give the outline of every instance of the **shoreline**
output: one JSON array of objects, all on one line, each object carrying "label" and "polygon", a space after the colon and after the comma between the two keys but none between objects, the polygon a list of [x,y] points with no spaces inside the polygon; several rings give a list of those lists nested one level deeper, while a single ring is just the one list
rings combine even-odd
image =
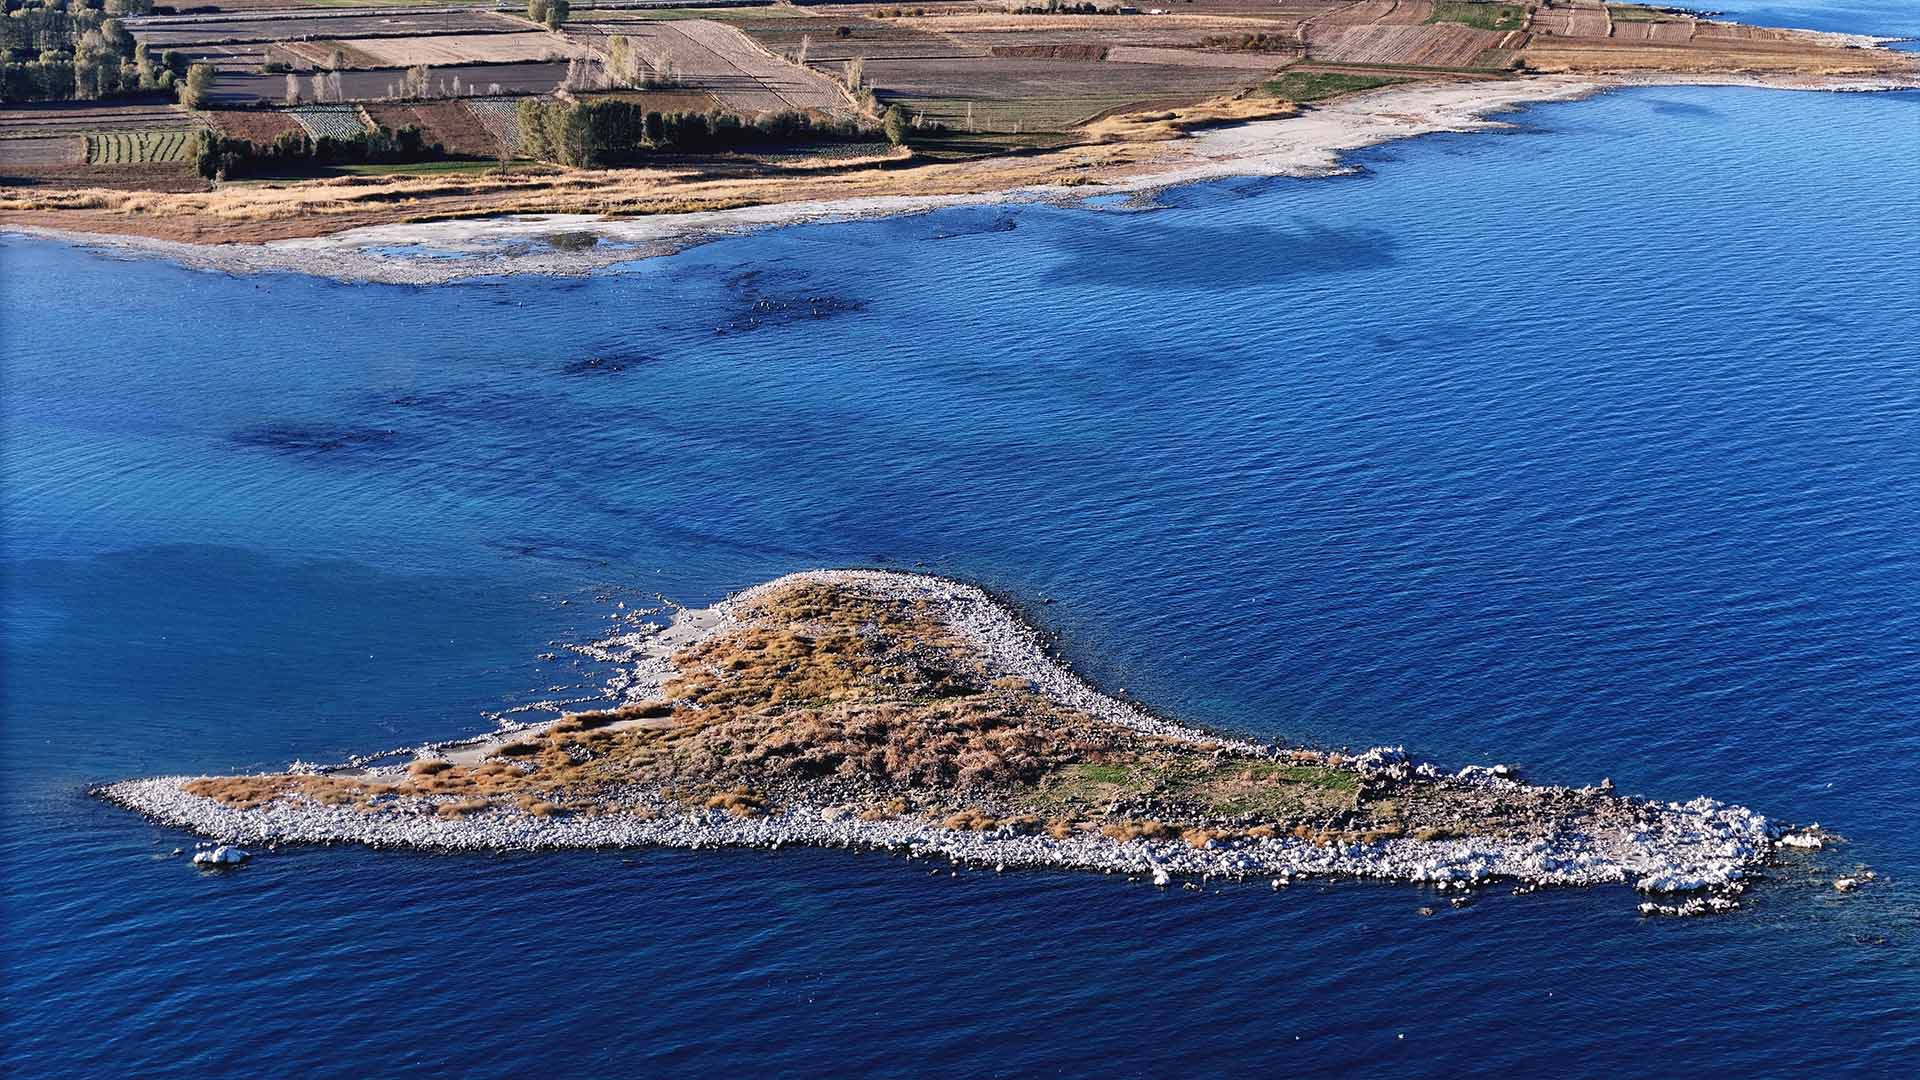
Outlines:
[{"label": "shoreline", "polygon": [[[1836,92],[1883,92],[1920,89],[1920,79],[1655,74],[1595,76],[1537,76],[1508,82],[1426,83],[1368,91],[1304,109],[1294,116],[1214,126],[1168,142],[1138,144],[1155,156],[1083,185],[1020,186],[941,195],[901,195],[767,202],[726,209],[610,218],[592,214],[507,214],[355,227],[315,236],[251,243],[209,244],[0,221],[0,233],[57,241],[111,257],[161,259],[192,270],[232,274],[293,273],[341,282],[427,286],[485,278],[585,275],[717,240],[790,226],[912,215],[955,206],[1030,203],[1071,204],[1104,197],[1147,197],[1162,189],[1235,177],[1308,177],[1336,175],[1352,168],[1345,159],[1355,151],[1430,134],[1500,130],[1513,126],[1498,116],[1543,103],[1577,100],[1614,90],[1666,86],[1714,86]],[[557,234],[594,239],[585,250],[563,250],[547,239]]]},{"label": "shoreline", "polygon": [[[343,843],[437,851],[525,851],[646,847],[777,847],[788,844],[880,850],[998,868],[1040,867],[1151,875],[1162,885],[1176,875],[1225,879],[1330,877],[1433,884],[1466,890],[1504,881],[1524,892],[1543,886],[1627,885],[1647,894],[1693,894],[1678,905],[1650,904],[1649,914],[1695,914],[1732,907],[1751,870],[1770,860],[1780,829],[1752,810],[1702,797],[1683,803],[1620,798],[1606,785],[1579,789],[1523,784],[1502,767],[1468,766],[1452,774],[1411,759],[1398,747],[1379,747],[1351,757],[1321,755],[1364,787],[1425,786],[1450,791],[1453,797],[1520,806],[1540,819],[1526,838],[1468,834],[1435,838],[1396,836],[1356,841],[1278,832],[1198,845],[1187,838],[1114,837],[1090,830],[1054,836],[1002,827],[983,832],[907,813],[875,819],[829,797],[787,802],[762,817],[672,803],[640,790],[621,791],[618,802],[645,807],[647,812],[549,816],[503,806],[467,816],[437,815],[429,801],[406,812],[378,813],[296,796],[242,809],[183,789],[204,777],[157,777],[100,785],[91,794],[167,825],[233,844]],[[1019,678],[1050,701],[1151,739],[1179,741],[1198,752],[1248,761],[1298,761],[1299,753],[1183,726],[1101,691],[1049,653],[1042,633],[978,586],[943,578],[878,570],[819,570],[796,573],[738,592],[708,609],[697,609],[674,643],[695,646],[745,625],[740,613],[758,601],[797,584],[855,591],[924,609],[980,660],[989,679]],[[355,770],[354,776],[404,777],[408,766]],[[420,760],[446,759],[441,746],[422,748]],[[524,729],[459,744],[524,737]]]}]

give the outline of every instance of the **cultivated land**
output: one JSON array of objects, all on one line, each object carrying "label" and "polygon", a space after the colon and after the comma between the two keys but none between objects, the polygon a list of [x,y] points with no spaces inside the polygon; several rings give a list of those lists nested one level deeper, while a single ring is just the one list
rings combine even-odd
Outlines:
[{"label": "cultivated land", "polygon": [[798,843],[889,848],[1003,866],[1066,866],[1165,875],[1275,876],[1338,875],[1478,886],[1500,880],[1531,886],[1626,883],[1648,893],[1697,893],[1691,902],[1651,909],[1694,912],[1727,908],[1773,845],[1768,824],[1750,811],[1705,800],[1670,805],[1615,796],[1609,783],[1578,789],[1521,784],[1500,766],[1447,773],[1386,747],[1353,756],[1216,735],[1179,726],[1093,689],[1044,654],[1038,635],[977,588],[936,578],[870,571],[819,571],[782,578],[676,622],[631,648],[622,705],[484,739],[404,751],[348,767],[245,776],[178,777],[107,785],[101,795],[162,820],[231,842],[348,842],[464,849]]},{"label": "cultivated land", "polygon": [[[205,110],[187,110],[156,99],[9,105],[0,110],[0,223],[191,242],[255,242],[501,213],[676,214],[767,204],[806,204],[1136,185],[1146,178],[1232,170],[1221,149],[1249,143],[1205,134],[1247,123],[1266,140],[1260,158],[1313,157],[1298,141],[1342,149],[1353,140],[1307,118],[1349,94],[1398,94],[1404,124],[1364,123],[1379,138],[1437,129],[1451,122],[1418,107],[1446,86],[1475,85],[1477,110],[1446,97],[1448,118],[1637,81],[1706,81],[1819,88],[1920,86],[1920,60],[1856,37],[1743,26],[1656,7],[1573,0],[1479,3],[1456,0],[1196,0],[1160,14],[1106,4],[1098,14],[1047,12],[1043,3],[641,5],[579,6],[558,30],[480,4],[302,4],[223,0],[210,12],[125,18],[126,29],[155,56],[167,50],[214,65]],[[815,124],[863,126],[867,142],[784,134],[765,145],[664,151],[633,144],[614,170],[521,161],[509,175],[448,169],[447,162],[496,160],[554,146],[522,137],[520,102],[622,100],[644,112],[728,114],[747,125],[802,113]],[[225,184],[199,177],[168,145],[130,136],[149,127],[175,132],[207,128],[261,146],[314,125],[288,109],[295,102],[351,111],[338,131],[416,130],[416,158],[381,157],[378,171],[311,159],[273,164],[274,183]],[[879,137],[887,114],[896,115],[895,148]]]}]

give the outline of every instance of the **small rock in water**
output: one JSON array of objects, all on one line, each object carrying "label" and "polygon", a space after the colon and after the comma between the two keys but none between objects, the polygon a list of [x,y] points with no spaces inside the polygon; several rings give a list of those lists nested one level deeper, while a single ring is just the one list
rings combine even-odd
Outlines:
[{"label": "small rock in water", "polygon": [[197,866],[214,867],[237,865],[250,859],[249,853],[242,849],[226,845],[221,845],[209,850],[197,851],[192,858],[192,863]]},{"label": "small rock in water", "polygon": [[1849,877],[1837,879],[1833,883],[1833,887],[1840,892],[1850,892],[1857,888],[1862,882],[1856,878]]},{"label": "small rock in water", "polygon": [[1165,869],[1157,866],[1153,868],[1152,880],[1154,885],[1164,887],[1170,884],[1171,878]]}]

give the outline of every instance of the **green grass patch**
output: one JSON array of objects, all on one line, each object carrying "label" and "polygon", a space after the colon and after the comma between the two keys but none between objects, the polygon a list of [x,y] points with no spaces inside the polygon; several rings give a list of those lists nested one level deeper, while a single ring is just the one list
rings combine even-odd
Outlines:
[{"label": "green grass patch", "polygon": [[1271,96],[1295,102],[1311,102],[1376,88],[1404,81],[1395,77],[1326,72],[1288,72],[1262,85],[1262,90]]},{"label": "green grass patch", "polygon": [[930,132],[910,131],[908,141],[916,163],[945,163],[965,161],[1001,155],[1036,152],[1075,144],[1076,140],[1071,134],[1056,132],[998,133]]},{"label": "green grass patch", "polygon": [[1118,784],[1127,782],[1134,775],[1134,769],[1129,766],[1101,764],[1089,764],[1079,766],[1075,770],[1082,779],[1095,784]]},{"label": "green grass patch", "polygon": [[1512,31],[1524,28],[1527,18],[1525,8],[1517,4],[1470,2],[1459,0],[1442,0],[1435,5],[1427,24],[1457,23],[1484,30],[1495,31]]},{"label": "green grass patch", "polygon": [[193,132],[185,129],[152,131],[91,133],[87,135],[87,163],[91,165],[124,165],[177,163],[189,161],[192,150]]}]

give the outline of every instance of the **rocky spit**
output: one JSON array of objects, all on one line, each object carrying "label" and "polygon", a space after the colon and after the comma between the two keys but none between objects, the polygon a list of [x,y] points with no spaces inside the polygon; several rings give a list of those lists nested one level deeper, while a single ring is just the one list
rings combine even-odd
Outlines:
[{"label": "rocky spit", "polygon": [[[1520,887],[1622,884],[1678,902],[1641,905],[1647,914],[1700,914],[1729,908],[1752,870],[1769,858],[1780,831],[1753,810],[1704,798],[1675,804],[1604,796],[1606,812],[1535,822],[1529,838],[1389,839],[1321,844],[1289,835],[1236,839],[1198,849],[1181,840],[1116,840],[1094,833],[1060,839],[1012,831],[958,831],[915,816],[865,822],[851,805],[785,805],[767,817],[747,818],[663,801],[655,791],[619,792],[615,802],[652,808],[653,817],[624,813],[543,817],[512,808],[495,808],[456,818],[437,817],[432,800],[376,812],[292,798],[245,810],[186,793],[181,787],[194,776],[119,781],[96,789],[96,795],[161,822],[228,844],[355,843],[377,847],[464,851],[538,850],[667,846],[679,848],[817,846],[884,850],[990,868],[1066,868],[1144,875],[1163,885],[1177,878],[1267,879],[1280,886],[1301,878],[1335,877],[1430,883],[1462,891],[1503,881]],[[707,610],[684,613],[661,637],[676,649],[739,624],[738,610],[765,591],[800,580],[847,585],[923,601],[982,658],[992,678],[1020,677],[1057,702],[1144,732],[1181,738],[1239,753],[1272,754],[1277,749],[1180,726],[1094,688],[1049,655],[1039,633],[974,585],[925,575],[855,570],[822,570],[792,575],[747,590]],[[1603,789],[1544,789],[1521,784],[1504,768],[1469,767],[1451,775],[1384,746],[1345,760],[1367,782],[1389,783],[1414,777],[1483,790],[1491,798],[1506,792],[1579,794],[1590,806]],[[661,648],[642,650],[646,683],[657,684]]]}]

